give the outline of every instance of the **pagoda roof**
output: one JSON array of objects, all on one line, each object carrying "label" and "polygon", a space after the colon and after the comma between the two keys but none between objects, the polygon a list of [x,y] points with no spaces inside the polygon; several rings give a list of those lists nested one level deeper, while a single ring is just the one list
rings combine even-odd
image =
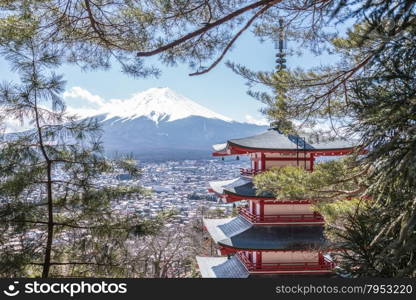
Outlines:
[{"label": "pagoda roof", "polygon": [[254,185],[251,178],[242,176],[234,179],[222,181],[215,181],[209,182],[210,188],[211,186],[211,191],[230,199],[227,199],[229,202],[242,200],[247,199],[275,199],[275,197],[272,193],[268,193],[264,192],[258,195],[257,194],[257,190]]},{"label": "pagoda roof", "polygon": [[265,225],[257,226],[240,216],[234,218],[220,219],[204,219],[204,224],[213,239],[219,245],[228,248],[250,250],[303,250],[316,249],[325,247],[327,243],[323,234],[323,227],[315,225]]},{"label": "pagoda roof", "polygon": [[249,273],[244,265],[238,258],[234,256],[230,258],[224,257],[203,257],[197,256],[196,258],[202,278],[245,278],[249,277]]},{"label": "pagoda roof", "polygon": [[[341,155],[352,151],[356,146],[356,141],[343,139],[326,140],[311,142],[308,137],[305,138],[293,135],[286,135],[275,129],[269,129],[268,131],[257,135],[244,138],[234,139],[229,140],[226,144],[222,144],[221,150],[219,145],[214,145],[214,156],[218,156],[242,154],[261,151],[266,152],[282,152],[305,151],[315,153],[319,155]],[[331,152],[336,152],[338,153],[331,154]]]}]

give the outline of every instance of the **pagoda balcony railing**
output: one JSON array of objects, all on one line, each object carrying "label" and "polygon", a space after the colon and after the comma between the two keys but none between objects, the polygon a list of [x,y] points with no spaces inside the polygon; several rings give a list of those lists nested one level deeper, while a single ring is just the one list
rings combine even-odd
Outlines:
[{"label": "pagoda balcony railing", "polygon": [[240,168],[240,174],[244,176],[253,176],[262,172],[263,172],[263,170],[259,170],[247,168]]},{"label": "pagoda balcony railing", "polygon": [[245,207],[239,207],[239,214],[246,219],[252,223],[283,223],[310,222],[314,222],[321,223],[325,221],[322,215],[316,212],[308,214],[290,214],[268,215],[257,215],[253,214]]},{"label": "pagoda balcony railing", "polygon": [[335,263],[324,258],[322,262],[298,262],[276,263],[253,263],[245,254],[241,252],[237,252],[236,255],[245,266],[249,272],[271,272],[276,271],[274,272],[293,271],[329,271],[335,268]]}]

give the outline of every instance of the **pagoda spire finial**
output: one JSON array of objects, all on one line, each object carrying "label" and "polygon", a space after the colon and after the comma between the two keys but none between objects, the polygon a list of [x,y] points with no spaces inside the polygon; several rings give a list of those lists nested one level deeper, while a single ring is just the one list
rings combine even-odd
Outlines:
[{"label": "pagoda spire finial", "polygon": [[276,47],[278,51],[276,55],[276,61],[277,65],[276,66],[276,70],[279,71],[286,69],[286,57],[285,59],[286,53],[286,38],[285,33],[284,22],[283,18],[279,18],[279,23],[278,38],[276,41]]}]

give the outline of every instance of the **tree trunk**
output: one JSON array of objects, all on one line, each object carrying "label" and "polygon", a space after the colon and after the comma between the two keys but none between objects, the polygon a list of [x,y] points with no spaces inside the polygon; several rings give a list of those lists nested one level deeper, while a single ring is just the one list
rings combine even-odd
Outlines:
[{"label": "tree trunk", "polygon": [[54,223],[53,218],[52,187],[51,164],[48,160],[47,167],[47,182],[48,214],[48,228],[47,241],[45,250],[45,254],[43,267],[42,278],[46,278],[49,276],[51,257],[53,237]]}]

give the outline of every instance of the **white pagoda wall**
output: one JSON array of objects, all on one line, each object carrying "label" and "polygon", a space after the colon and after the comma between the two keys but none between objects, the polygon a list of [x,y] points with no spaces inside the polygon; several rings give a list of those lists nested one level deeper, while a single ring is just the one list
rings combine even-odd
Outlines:
[{"label": "white pagoda wall", "polygon": [[289,251],[285,252],[263,252],[261,253],[262,259],[262,263],[282,263],[303,262],[318,262],[319,260],[319,256],[318,252],[314,251],[315,252],[301,251]]},{"label": "white pagoda wall", "polygon": [[268,160],[266,159],[265,165],[265,169],[267,170],[272,168],[274,167],[278,168],[288,166],[298,166],[304,169],[306,164],[306,170],[311,170],[312,163],[308,160],[305,164],[305,161],[300,158],[299,161],[291,160],[287,161],[283,161],[279,160],[280,161],[272,160]]},{"label": "white pagoda wall", "polygon": [[312,214],[313,212],[312,205],[310,204],[265,204],[264,207],[264,214],[267,215],[292,214]]},{"label": "white pagoda wall", "polygon": [[[250,156],[252,161],[251,166],[252,169],[261,169],[264,167],[266,170],[275,167],[294,166],[298,166],[304,168],[306,167],[307,170],[311,170],[313,163],[310,159],[312,158],[310,153],[304,153],[300,151],[298,154],[294,153],[264,153],[264,155],[261,153],[252,153]],[[289,160],[284,160],[286,158]]]},{"label": "white pagoda wall", "polygon": [[294,158],[299,157],[300,159],[306,157],[306,158],[310,158],[311,156],[311,154],[309,153],[304,154],[303,152],[299,152],[298,155],[295,153],[265,153],[265,158],[283,158],[287,157]]}]

